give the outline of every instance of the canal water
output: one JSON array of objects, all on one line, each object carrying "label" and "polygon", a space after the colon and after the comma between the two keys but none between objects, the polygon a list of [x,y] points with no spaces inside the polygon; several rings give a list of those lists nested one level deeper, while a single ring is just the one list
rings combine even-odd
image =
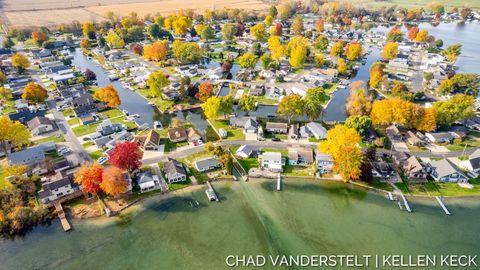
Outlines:
[{"label": "canal water", "polygon": [[[411,255],[472,254],[477,255],[480,249],[480,236],[478,232],[480,200],[454,201],[447,199],[446,204],[454,215],[447,217],[433,199],[410,199],[414,213],[401,212],[395,202],[390,202],[382,195],[355,188],[343,183],[328,183],[311,180],[285,181],[281,192],[275,190],[275,181],[254,181],[247,182],[233,182],[213,183],[220,196],[221,203],[207,201],[203,188],[161,201],[161,196],[153,197],[133,207],[119,217],[73,221],[74,231],[65,234],[57,220],[50,226],[37,228],[23,238],[0,241],[1,270],[20,269],[183,269],[227,269],[224,260],[227,255],[285,255],[348,254],[383,255],[396,254]],[[268,266],[262,269],[273,269]]]}]

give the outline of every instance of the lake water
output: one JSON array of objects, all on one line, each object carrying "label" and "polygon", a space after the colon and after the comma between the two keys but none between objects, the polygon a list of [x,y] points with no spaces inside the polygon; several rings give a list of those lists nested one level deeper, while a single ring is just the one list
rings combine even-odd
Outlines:
[{"label": "lake water", "polygon": [[[276,191],[274,181],[226,182],[214,184],[220,196],[221,203],[208,202],[203,188],[192,193],[187,193],[160,202],[156,197],[130,209],[121,217],[73,221],[74,230],[68,233],[62,231],[60,224],[56,220],[50,227],[39,227],[25,237],[14,241],[6,240],[0,242],[1,270],[18,269],[222,269],[227,269],[223,261],[227,255],[238,255],[365,254],[402,254],[406,255],[425,254],[433,255],[448,254],[477,254],[480,249],[480,236],[478,232],[480,200],[456,202],[447,199],[446,204],[454,215],[446,216],[434,200],[410,199],[414,213],[401,212],[395,203],[389,201],[382,195],[369,192],[341,183],[327,183],[310,180],[285,181],[282,191]],[[201,204],[197,207],[191,207],[194,200]]]}]

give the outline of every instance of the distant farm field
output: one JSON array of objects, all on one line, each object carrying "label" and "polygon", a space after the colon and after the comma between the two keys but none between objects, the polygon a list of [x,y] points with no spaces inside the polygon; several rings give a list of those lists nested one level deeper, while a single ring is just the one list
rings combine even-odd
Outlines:
[{"label": "distant farm field", "polygon": [[456,7],[460,8],[463,7],[468,7],[476,9],[480,9],[480,0],[434,0],[436,1],[430,0],[344,0],[344,2],[348,2],[352,3],[356,5],[363,5],[367,7],[374,7],[391,6],[395,5],[407,8],[422,8],[426,9],[428,5],[433,2],[444,5],[448,11]]},{"label": "distant farm field", "polygon": [[92,21],[99,21],[103,19],[102,17],[96,14],[81,8],[73,8],[71,9],[59,9],[47,10],[25,11],[5,12],[4,16],[8,21],[9,25],[21,28],[25,28],[39,26],[45,26],[50,27],[62,24],[66,24],[70,23],[75,20],[82,22],[87,20]]}]

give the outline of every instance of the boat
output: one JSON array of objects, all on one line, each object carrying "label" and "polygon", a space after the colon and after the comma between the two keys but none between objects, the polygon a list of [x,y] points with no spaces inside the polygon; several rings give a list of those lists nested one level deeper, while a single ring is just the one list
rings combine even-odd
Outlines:
[{"label": "boat", "polygon": [[138,118],[141,116],[138,114],[133,114],[132,117],[134,118]]},{"label": "boat", "polygon": [[159,121],[154,121],[154,126],[153,124],[154,129],[163,129],[163,126],[161,122]]},{"label": "boat", "polygon": [[119,76],[115,74],[112,74],[107,77],[112,81],[119,80]]},{"label": "boat", "polygon": [[125,116],[129,116],[129,112],[126,110],[121,111],[123,112]]},{"label": "boat", "polygon": [[154,106],[156,105],[152,102],[148,102],[148,105],[153,106]]},{"label": "boat", "polygon": [[206,191],[205,189],[205,192],[207,196],[210,201],[215,201],[217,200],[215,192],[211,189],[207,189]]}]

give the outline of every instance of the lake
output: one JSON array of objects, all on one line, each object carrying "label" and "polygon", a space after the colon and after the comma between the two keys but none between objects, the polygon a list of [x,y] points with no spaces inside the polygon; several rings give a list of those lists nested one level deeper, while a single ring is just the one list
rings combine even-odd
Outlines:
[{"label": "lake", "polygon": [[[410,199],[414,213],[401,212],[395,202],[390,202],[382,195],[370,192],[341,183],[306,180],[285,181],[282,191],[276,191],[274,181],[253,180],[249,182],[232,182],[214,183],[220,197],[221,203],[207,201],[203,188],[161,201],[158,195],[130,209],[120,217],[73,221],[74,231],[65,234],[57,220],[49,227],[38,227],[24,238],[13,241],[5,240],[0,242],[1,270],[18,269],[227,269],[223,260],[229,255],[263,255],[370,254],[431,254],[477,254],[480,249],[480,236],[478,232],[480,200],[454,201],[447,199],[446,204],[454,215],[447,217],[433,199]],[[192,207],[194,201],[199,201],[199,206]]]}]

